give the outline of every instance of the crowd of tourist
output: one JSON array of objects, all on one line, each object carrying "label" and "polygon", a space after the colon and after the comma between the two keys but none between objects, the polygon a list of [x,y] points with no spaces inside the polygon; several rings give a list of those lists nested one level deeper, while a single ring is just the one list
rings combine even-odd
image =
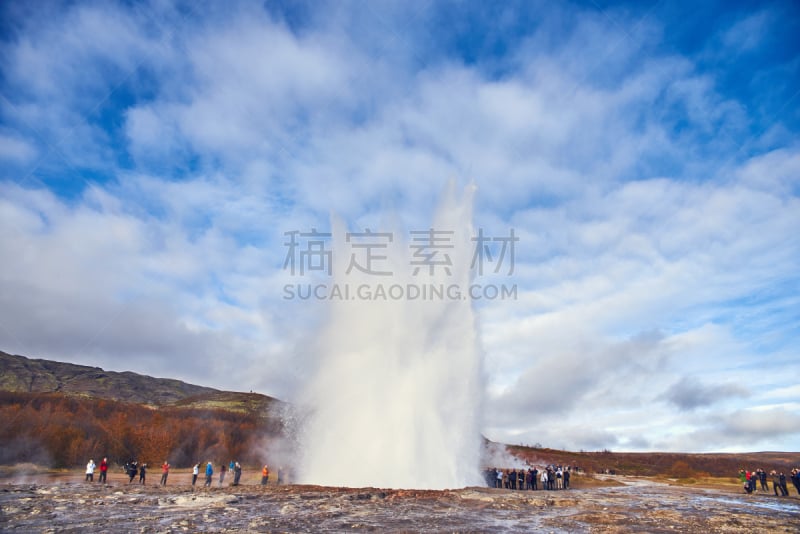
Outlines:
[{"label": "crowd of tourist", "polygon": [[[535,466],[506,469],[491,467],[484,470],[484,478],[487,487],[515,490],[565,490],[570,488],[570,479],[574,470],[572,466],[548,465],[540,469]],[[769,483],[771,479],[775,496],[789,496],[788,481],[792,483],[800,496],[800,468],[793,468],[788,476],[783,472],[773,470],[768,473],[762,468],[752,471],[742,468],[739,473],[739,478],[746,493],[769,492]],[[146,484],[147,464],[131,460],[123,466],[123,471],[129,478],[129,483],[133,483],[138,474],[140,484]],[[233,474],[233,486],[239,485],[242,474],[242,465],[237,461],[232,459],[228,465],[222,464],[219,469],[219,486],[223,485],[227,471]],[[99,482],[106,483],[109,464],[107,458],[104,458],[98,467],[91,458],[86,467],[86,482],[94,482],[94,471],[99,468],[100,474]],[[214,474],[214,464],[209,460],[204,467],[205,480],[204,487],[211,487]],[[162,465],[162,474],[160,485],[166,485],[171,465],[166,460]],[[270,471],[268,465],[264,465],[261,471],[261,485],[269,485]],[[195,487],[201,468],[199,461],[192,468],[191,485]],[[284,483],[285,472],[282,467],[278,469],[275,484],[279,485]]]},{"label": "crowd of tourist", "polygon": [[[745,492],[749,494],[759,491],[769,492],[769,482],[768,477],[772,479],[773,491],[776,496],[788,496],[789,494],[787,483],[787,477],[785,473],[773,470],[768,474],[762,467],[754,471],[750,471],[742,468],[739,473],[739,478],[743,485]],[[790,473],[789,478],[800,496],[800,468],[793,468]]]},{"label": "crowd of tourist", "polygon": [[[146,484],[147,464],[131,459],[122,466],[122,470],[129,478],[129,483],[133,483],[138,474],[140,484]],[[239,486],[242,474],[242,466],[237,460],[231,460],[229,464],[221,464],[218,471],[219,475],[219,487],[223,485],[226,473],[230,472],[233,476],[232,486]],[[213,462],[208,460],[203,468],[205,476],[204,487],[212,487],[215,470]],[[109,466],[108,459],[104,457],[99,467],[100,473],[99,482],[103,483],[107,482],[107,474]],[[94,472],[98,467],[91,458],[86,467],[86,482],[94,482]],[[159,485],[166,486],[171,466],[166,459],[161,467],[162,473]],[[195,486],[201,470],[201,465],[198,461],[192,468],[191,485]],[[264,465],[261,472],[261,485],[268,485],[270,473],[268,465]],[[283,484],[286,473],[283,467],[279,467],[275,481],[277,485]]]},{"label": "crowd of tourist", "polygon": [[484,471],[484,477],[488,487],[516,490],[564,490],[569,489],[572,470],[571,466],[549,465],[540,469],[534,466],[527,468],[520,468],[502,469],[490,467]]}]

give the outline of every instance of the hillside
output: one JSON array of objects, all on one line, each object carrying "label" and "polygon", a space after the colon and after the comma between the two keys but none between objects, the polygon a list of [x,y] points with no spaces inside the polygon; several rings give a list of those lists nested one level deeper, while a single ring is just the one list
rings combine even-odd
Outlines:
[{"label": "hillside", "polygon": [[509,452],[524,462],[539,465],[554,464],[576,466],[585,471],[593,473],[608,472],[623,475],[652,476],[663,475],[678,478],[686,478],[700,476],[736,476],[741,468],[752,470],[759,468],[783,470],[788,473],[791,469],[800,465],[800,452],[703,453],[625,452],[600,451],[596,452],[575,452],[550,449],[518,446],[507,446]]},{"label": "hillside", "polygon": [[23,356],[13,355],[0,351],[0,391],[35,393],[60,393],[86,396],[111,400],[158,405],[166,405],[181,401],[189,397],[221,393],[215,389],[186,383],[178,380],[152,377],[130,372],[120,372],[106,371],[100,368],[40,359],[30,359]]},{"label": "hillside", "polygon": [[113,462],[123,463],[132,457],[155,463],[167,457],[177,466],[188,466],[202,458],[238,458],[257,463],[264,444],[281,436],[283,432],[282,415],[286,404],[267,395],[222,391],[170,379],[156,378],[131,372],[112,372],[98,368],[0,353],[0,447],[0,463],[32,462],[59,467],[81,465],[89,457],[108,457]]}]

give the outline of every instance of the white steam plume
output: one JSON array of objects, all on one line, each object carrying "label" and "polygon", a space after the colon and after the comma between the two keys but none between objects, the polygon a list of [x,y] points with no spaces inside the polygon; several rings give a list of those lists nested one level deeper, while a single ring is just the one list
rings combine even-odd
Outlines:
[{"label": "white steam plume", "polygon": [[[351,299],[329,301],[330,318],[319,343],[317,369],[301,400],[309,411],[302,433],[299,473],[300,482],[338,486],[443,489],[482,483],[479,473],[481,447],[482,363],[473,310],[467,297],[473,248],[471,223],[473,187],[468,187],[460,199],[451,183],[431,227],[436,231],[453,231],[437,237],[447,237],[453,248],[439,249],[434,261],[450,259],[449,275],[444,265],[422,266],[411,264],[432,248],[414,254],[415,241],[403,243],[403,233],[394,232],[389,248],[372,252],[387,258],[375,264],[375,270],[392,271],[391,277],[363,273],[354,268],[346,275],[352,253],[365,255],[345,242],[345,228],[334,224],[334,283],[349,287]],[[385,299],[366,300],[353,293],[364,283],[375,296],[378,284],[388,291]],[[419,290],[429,286],[444,287],[447,292],[442,298],[423,298]]]}]

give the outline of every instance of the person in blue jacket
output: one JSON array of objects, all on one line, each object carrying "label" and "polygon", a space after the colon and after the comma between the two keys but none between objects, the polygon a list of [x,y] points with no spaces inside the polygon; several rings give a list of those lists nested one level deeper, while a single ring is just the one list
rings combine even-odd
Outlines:
[{"label": "person in blue jacket", "polygon": [[206,476],[205,487],[210,487],[212,482],[213,470],[212,462],[208,461],[205,472]]}]

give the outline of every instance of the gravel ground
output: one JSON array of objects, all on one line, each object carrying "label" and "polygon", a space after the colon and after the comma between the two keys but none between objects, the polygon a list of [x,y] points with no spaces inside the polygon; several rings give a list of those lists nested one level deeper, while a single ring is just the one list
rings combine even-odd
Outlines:
[{"label": "gravel ground", "polygon": [[508,532],[512,531],[579,532],[800,532],[800,500],[795,496],[787,498],[672,486],[649,480],[618,477],[625,485],[552,492],[525,492],[479,488],[440,491],[336,488],[298,485],[195,488],[182,485],[128,485],[117,479],[106,485],[66,480],[48,481],[38,478],[34,481],[0,484],[0,532],[79,532],[109,530],[120,532],[265,532],[277,531],[334,532],[353,530],[385,532]]}]

